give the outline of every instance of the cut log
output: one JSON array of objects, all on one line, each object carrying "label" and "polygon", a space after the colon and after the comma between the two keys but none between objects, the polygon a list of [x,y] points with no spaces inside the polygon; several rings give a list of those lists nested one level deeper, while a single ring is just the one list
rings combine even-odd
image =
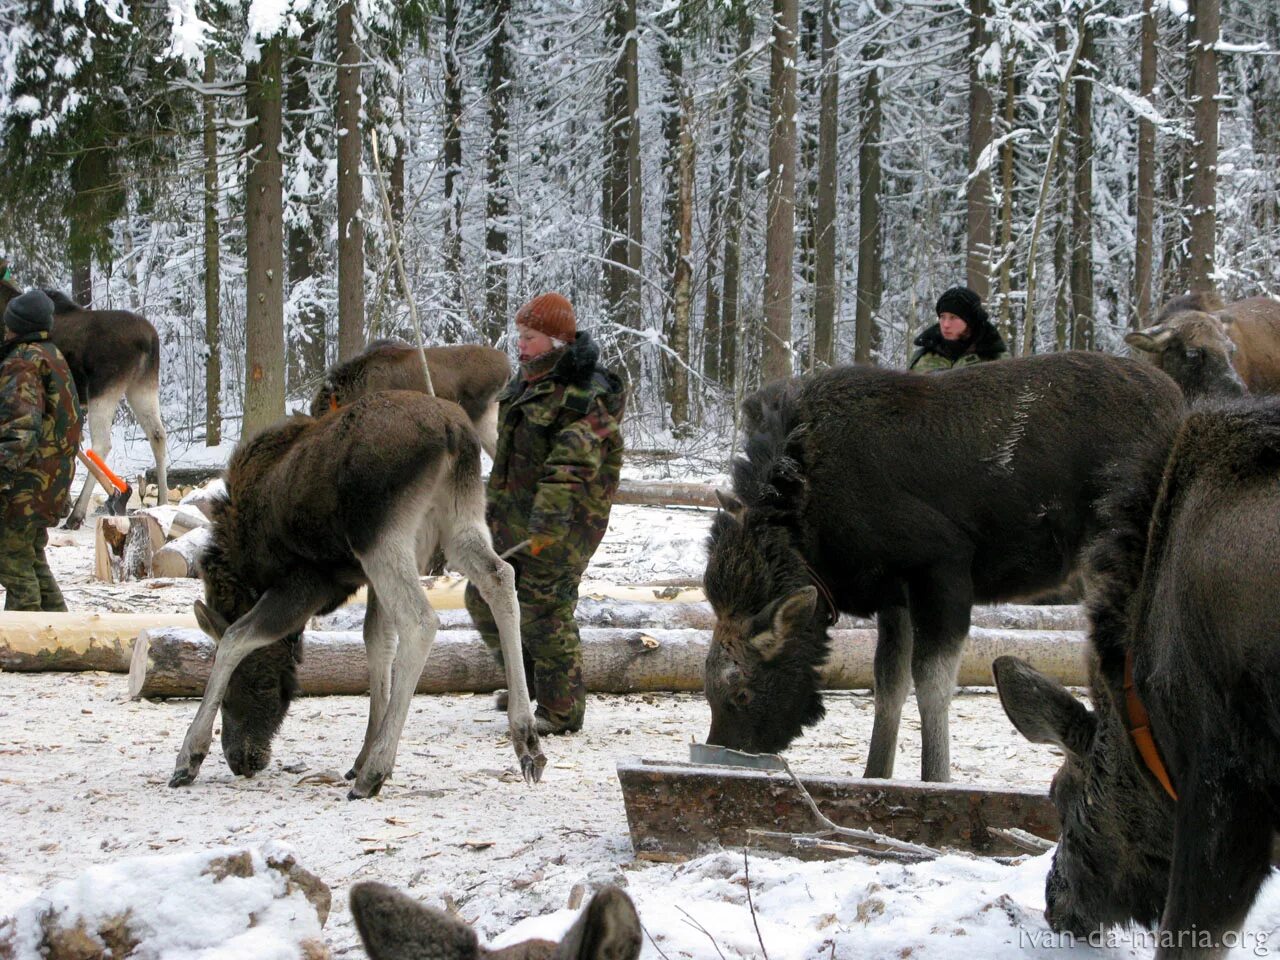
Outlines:
[{"label": "cut log", "polygon": [[128,673],[135,639],[146,628],[181,627],[195,628],[195,618],[189,614],[110,614],[7,612],[0,619],[0,670],[17,672],[101,670]]},{"label": "cut log", "polygon": [[197,576],[197,565],[200,557],[212,539],[211,529],[207,526],[196,528],[169,542],[156,552],[152,558],[152,577],[189,578]]},{"label": "cut log", "polygon": [[[759,831],[788,834],[812,834],[823,829],[786,773],[730,767],[622,760],[616,765],[635,854],[692,857],[713,847],[760,847]],[[1026,852],[1004,837],[992,832],[993,828],[1017,829],[1055,841],[1060,827],[1056,812],[1045,790],[979,785],[803,776],[799,778],[823,814],[842,827],[873,830],[897,839],[929,846],[958,848],[985,855],[1014,855]],[[797,857],[823,857],[825,852],[820,846],[787,850]]]},{"label": "cut log", "polygon": [[[331,906],[331,890],[319,877],[302,867],[284,847],[270,843],[259,847],[128,859],[120,863],[89,867],[82,876],[60,882],[18,909],[14,916],[0,919],[0,957],[41,957],[50,960],[96,960],[172,954],[175,917],[217,917],[219,922],[191,923],[182,927],[182,954],[189,956],[271,955],[326,960],[331,956],[321,932]],[[86,891],[117,891],[116,897],[91,895]],[[242,934],[252,927],[251,947]]]},{"label": "cut log", "polygon": [[[590,594],[579,599],[575,616],[580,626],[650,629],[665,628],[713,629],[716,621],[711,606],[704,601],[617,600]],[[990,629],[1067,630],[1081,631],[1087,628],[1083,609],[1077,606],[1002,605],[989,607],[975,607],[972,612],[973,627]],[[353,602],[321,617],[313,618],[309,628],[319,631],[361,629],[365,612],[364,603]],[[438,610],[441,629],[470,628],[473,624],[465,608]],[[866,629],[874,626],[874,620],[842,616],[837,625],[838,629]]]},{"label": "cut log", "polygon": [[124,546],[130,525],[129,517],[107,516],[100,516],[96,518],[95,531],[95,562],[94,575],[96,579],[108,582],[118,582],[121,578]]},{"label": "cut log", "polygon": [[192,491],[181,499],[179,506],[193,506],[210,519],[212,519],[212,508],[214,501],[226,495],[225,482],[219,477]]},{"label": "cut log", "polygon": [[[582,629],[584,681],[593,692],[700,691],[710,632],[684,629],[639,630],[604,628]],[[212,641],[199,630],[168,628],[145,631],[134,645],[128,690],[133,698],[201,696],[211,667],[214,650]],[[995,657],[1010,653],[1024,658],[1045,674],[1073,686],[1087,683],[1082,636],[1069,631],[973,631],[962,659],[958,684],[976,686],[992,684],[990,664]],[[457,629],[439,631],[416,691],[420,693],[488,692],[506,685],[504,677],[474,631]],[[304,657],[297,672],[303,695],[367,694],[367,660],[361,634],[353,632],[305,633]],[[871,630],[833,631],[832,657],[823,671],[824,686],[829,689],[868,689],[872,686],[875,632]]]},{"label": "cut log", "polygon": [[177,510],[169,530],[170,539],[176,539],[181,537],[192,530],[209,527],[211,522],[202,511],[193,505],[184,506],[180,505]]},{"label": "cut log", "polygon": [[622,480],[619,486],[613,502],[620,504],[663,506],[693,506],[718,509],[719,503],[715,494],[716,488],[706,484],[670,482],[636,481]]}]

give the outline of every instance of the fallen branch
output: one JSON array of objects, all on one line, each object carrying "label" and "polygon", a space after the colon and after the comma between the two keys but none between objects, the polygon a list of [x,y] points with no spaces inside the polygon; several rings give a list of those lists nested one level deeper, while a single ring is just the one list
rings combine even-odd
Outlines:
[{"label": "fallen branch", "polygon": [[811,835],[814,839],[826,839],[832,836],[836,836],[873,843],[893,850],[927,859],[937,858],[941,853],[933,848],[896,839],[872,830],[849,828],[839,826],[822,813],[810,794],[796,775],[785,757],[775,755],[815,818],[825,829],[821,834]]}]

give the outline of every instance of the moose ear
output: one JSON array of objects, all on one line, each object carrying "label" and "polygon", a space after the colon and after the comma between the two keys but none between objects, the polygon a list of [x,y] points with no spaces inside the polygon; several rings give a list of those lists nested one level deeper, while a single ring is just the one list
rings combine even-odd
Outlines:
[{"label": "moose ear", "polygon": [[643,945],[642,928],[638,914],[628,895],[616,886],[608,886],[598,891],[559,944],[553,960],[638,960]]},{"label": "moose ear", "polygon": [[1129,332],[1124,339],[1127,344],[1140,350],[1155,353],[1163,351],[1175,335],[1175,331],[1169,329],[1161,325],[1157,325],[1143,330]]},{"label": "moose ear", "polygon": [[772,615],[770,628],[754,635],[750,642],[765,663],[771,661],[781,653],[792,636],[801,631],[811,622],[816,607],[817,591],[814,586],[808,586],[795,592],[782,601]]},{"label": "moose ear", "polygon": [[774,613],[773,622],[774,633],[787,637],[808,627],[815,613],[818,594],[816,587],[809,585],[788,596]]},{"label": "moose ear", "polygon": [[741,519],[746,510],[745,505],[731,492],[719,489],[715,489],[715,495],[721,509],[728,513],[736,519]]},{"label": "moose ear", "polygon": [[362,882],[353,887],[350,894],[351,913],[361,940],[371,960],[421,960],[428,957],[434,960],[475,960],[480,953],[477,935],[466,924],[440,911],[428,907],[390,887],[376,882]]},{"label": "moose ear", "polygon": [[200,628],[216,642],[221,640],[229,625],[226,619],[216,611],[207,606],[203,601],[196,600],[194,604],[194,613]]},{"label": "moose ear", "polygon": [[1087,754],[1097,728],[1097,717],[1066,690],[1061,684],[1041,674],[1025,661],[1011,656],[1002,656],[993,661],[993,672],[1003,708],[1015,727],[1031,742],[1056,744],[1078,759]]}]

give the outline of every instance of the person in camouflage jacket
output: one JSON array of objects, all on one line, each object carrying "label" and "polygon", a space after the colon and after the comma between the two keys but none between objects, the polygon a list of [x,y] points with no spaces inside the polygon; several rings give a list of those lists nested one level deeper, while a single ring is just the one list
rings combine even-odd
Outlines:
[{"label": "person in camouflage jacket", "polygon": [[74,459],[81,435],[81,412],[73,380],[64,356],[49,338],[53,323],[53,302],[42,292],[35,289],[11,300],[2,317],[6,335],[0,347],[0,583],[6,590],[5,610],[66,611],[64,599],[46,560],[47,528],[55,524],[65,510],[74,469]]},{"label": "person in camouflage jacket", "polygon": [[[599,348],[588,333],[578,331],[571,303],[558,293],[545,293],[521,307],[515,317],[520,340],[520,370],[499,397],[498,442],[488,486],[487,514],[495,548],[500,554],[519,546],[509,558],[516,572],[524,656],[531,694],[538,701],[535,716],[540,734],[580,731],[586,705],[580,638],[574,615],[580,581],[607,527],[612,501],[619,482],[623,448],[620,426],[626,395],[619,377],[599,365]],[[478,591],[468,585],[465,603],[486,644],[501,660],[496,623]]]},{"label": "person in camouflage jacket", "polygon": [[975,292],[965,287],[952,287],[942,294],[935,307],[940,321],[926,329],[914,341],[918,349],[910,360],[909,369],[918,372],[938,372],[982,362],[1005,359],[1010,356],[1007,346]]}]

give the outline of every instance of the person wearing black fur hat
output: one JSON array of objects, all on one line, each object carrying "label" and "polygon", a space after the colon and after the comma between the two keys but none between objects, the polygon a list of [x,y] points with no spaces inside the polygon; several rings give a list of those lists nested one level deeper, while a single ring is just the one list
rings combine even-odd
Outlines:
[{"label": "person wearing black fur hat", "polygon": [[939,321],[922,332],[914,341],[918,349],[910,360],[909,369],[919,372],[936,372],[976,363],[1009,358],[1010,354],[1003,339],[992,323],[977,294],[966,287],[958,286],[946,290],[938,300],[935,308]]},{"label": "person wearing black fur hat", "polygon": [[74,383],[65,358],[50,338],[54,320],[54,304],[45,293],[34,289],[11,300],[3,313],[4,339],[0,347],[0,584],[6,589],[5,610],[66,611],[66,604],[46,560],[47,528],[55,524],[66,506],[81,432],[81,412]]}]

